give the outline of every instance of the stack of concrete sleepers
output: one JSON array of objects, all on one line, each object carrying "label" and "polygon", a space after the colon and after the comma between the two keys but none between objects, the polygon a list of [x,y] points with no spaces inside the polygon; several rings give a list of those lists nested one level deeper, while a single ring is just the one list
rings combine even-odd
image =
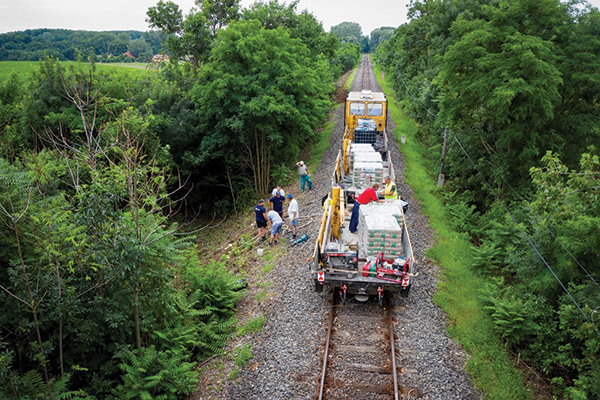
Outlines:
[{"label": "stack of concrete sleepers", "polygon": [[383,252],[384,258],[391,259],[395,259],[403,255],[402,238],[402,228],[396,217],[390,213],[384,212],[373,212],[366,205],[360,207],[358,232],[359,236],[358,242],[359,246],[359,255],[361,258],[376,257]]},{"label": "stack of concrete sleepers", "polygon": [[372,154],[377,154],[372,145],[370,144],[351,143],[349,153],[349,167],[352,171],[355,158],[358,154],[365,154],[363,153]]},{"label": "stack of concrete sleepers", "polygon": [[383,182],[383,162],[361,162],[355,161],[353,166],[352,175],[353,185],[358,188],[365,188],[371,186],[376,183],[381,185]]},{"label": "stack of concrete sleepers", "polygon": [[376,183],[382,184],[383,180],[383,161],[380,153],[376,152],[370,144],[360,144],[352,143],[350,150],[349,165],[352,172],[352,182],[355,187],[361,188],[365,188]]},{"label": "stack of concrete sleepers", "polygon": [[384,214],[393,216],[401,228],[403,223],[403,213],[401,208],[402,204],[398,201],[393,202],[383,202],[371,203],[361,206],[360,210],[365,216],[373,214],[378,215]]}]

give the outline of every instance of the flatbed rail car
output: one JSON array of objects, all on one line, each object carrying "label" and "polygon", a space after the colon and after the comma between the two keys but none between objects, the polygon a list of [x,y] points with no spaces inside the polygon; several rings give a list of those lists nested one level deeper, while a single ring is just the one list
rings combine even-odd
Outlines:
[{"label": "flatbed rail car", "polygon": [[[402,205],[396,200],[386,200],[376,204],[361,206],[358,233],[352,233],[347,229],[346,210],[363,191],[374,183],[383,183],[383,177],[387,175],[395,182],[395,176],[388,148],[386,130],[387,101],[384,93],[360,92],[350,92],[346,101],[345,130],[342,148],[338,154],[331,180],[332,188],[325,203],[318,236],[315,244],[311,273],[317,293],[326,288],[339,289],[342,301],[346,301],[349,294],[359,301],[366,301],[370,295],[378,295],[379,305],[383,303],[384,293],[399,293],[403,297],[407,297],[416,271],[412,248]],[[364,164],[361,160],[376,160],[373,164]]]}]

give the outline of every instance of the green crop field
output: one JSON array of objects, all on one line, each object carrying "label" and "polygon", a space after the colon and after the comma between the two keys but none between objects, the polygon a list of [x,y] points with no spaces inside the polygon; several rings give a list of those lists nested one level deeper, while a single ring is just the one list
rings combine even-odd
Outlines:
[{"label": "green crop field", "polygon": [[146,70],[149,64],[145,63],[97,63],[98,66],[105,67],[121,67],[135,69],[142,70]]},{"label": "green crop field", "polygon": [[22,61],[2,61],[0,64],[0,77],[4,77],[16,72],[20,74],[26,75],[30,75],[34,70],[38,68],[40,62]]},{"label": "green crop field", "polygon": [[[22,77],[26,77],[32,74],[35,70],[39,68],[39,61],[0,61],[0,78],[8,76],[15,72],[19,73]],[[143,63],[104,63],[102,64],[97,64],[98,68],[105,70],[105,69],[126,68],[134,73],[142,73],[147,70],[147,64]]]}]

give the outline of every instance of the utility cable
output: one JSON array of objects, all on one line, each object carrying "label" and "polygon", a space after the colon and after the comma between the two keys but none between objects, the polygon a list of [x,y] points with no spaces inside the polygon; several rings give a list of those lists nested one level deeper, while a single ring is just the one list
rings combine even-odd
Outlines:
[{"label": "utility cable", "polygon": [[[567,294],[571,300],[576,306],[587,321],[593,326],[599,337],[600,337],[600,332],[592,321],[588,317],[561,281],[553,270],[546,261],[537,248],[532,242],[526,233],[521,227],[508,209],[498,196],[495,193],[494,195],[511,218],[522,234],[526,239],[530,245],[535,251],[545,265],[547,267],[563,289]],[[479,175],[485,183],[492,193],[494,193],[493,189],[485,177],[481,173],[464,148],[458,139],[454,136],[455,140],[460,147],[463,152],[477,171]]]},{"label": "utility cable", "polygon": [[[590,280],[600,289],[600,285],[594,278],[586,269],[575,257],[546,224],[542,224],[552,236],[561,246],[585,273]],[[504,183],[509,187],[519,200],[527,204],[528,211],[532,211],[530,203],[515,190],[505,178],[497,174]],[[479,151],[482,158],[492,167],[494,171],[498,171],[498,167],[488,160],[486,156]]]},{"label": "utility cable", "polygon": [[[600,337],[600,333],[594,323],[590,320],[555,273],[526,234],[505,205],[499,198],[498,196],[494,194],[502,206],[509,215],[515,224],[524,236],[546,266],[550,270],[552,274],[559,283],[563,289],[585,318],[594,328]],[[454,136],[455,140],[463,152],[477,171],[479,175],[484,181],[492,193],[494,193],[494,191],[489,183],[481,173],[477,167],[456,137]],[[591,278],[594,283],[600,287],[598,284],[589,273],[571,254],[559,240],[559,242],[563,247],[586,273]],[[398,72],[407,91],[413,98],[416,98],[411,91],[406,82],[402,73]],[[422,108],[436,119],[439,117],[423,105],[421,105]],[[555,235],[551,232],[550,232],[553,236]]]}]

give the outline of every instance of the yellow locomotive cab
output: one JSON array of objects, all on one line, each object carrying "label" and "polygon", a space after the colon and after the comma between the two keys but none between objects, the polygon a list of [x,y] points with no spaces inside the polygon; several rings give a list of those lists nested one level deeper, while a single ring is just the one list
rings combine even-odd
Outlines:
[{"label": "yellow locomotive cab", "polygon": [[375,93],[365,90],[361,92],[350,92],[346,100],[345,119],[345,124],[346,138],[354,141],[354,133],[357,128],[364,126],[369,129],[373,129],[378,132],[382,132],[385,128],[386,124],[387,108],[387,100],[384,94],[380,92]]}]

